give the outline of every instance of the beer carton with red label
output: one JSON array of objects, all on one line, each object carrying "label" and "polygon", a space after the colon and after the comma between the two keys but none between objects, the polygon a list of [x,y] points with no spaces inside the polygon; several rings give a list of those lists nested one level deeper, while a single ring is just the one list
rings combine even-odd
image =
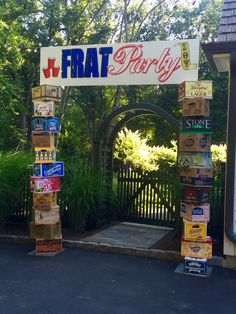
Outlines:
[{"label": "beer carton with red label", "polygon": [[44,193],[55,192],[60,191],[60,177],[52,177],[44,178],[30,176],[30,188],[31,192]]},{"label": "beer carton with red label", "polygon": [[209,188],[207,187],[186,186],[184,184],[183,189],[183,195],[182,199],[184,203],[188,203],[197,204],[205,203],[209,202]]},{"label": "beer carton with red label", "polygon": [[46,255],[49,253],[58,253],[62,252],[62,238],[58,238],[60,239],[46,240],[37,240],[36,238],[36,255]]}]

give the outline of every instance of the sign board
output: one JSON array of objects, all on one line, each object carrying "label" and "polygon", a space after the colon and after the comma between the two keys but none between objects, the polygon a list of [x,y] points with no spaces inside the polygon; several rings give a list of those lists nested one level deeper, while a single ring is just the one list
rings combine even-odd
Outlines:
[{"label": "sign board", "polygon": [[40,69],[40,85],[74,86],[123,85],[178,84],[182,82],[183,78],[187,81],[198,81],[199,47],[199,39],[189,39],[187,40],[174,41],[142,42],[132,43],[106,44],[71,46],[47,47],[41,48]]}]

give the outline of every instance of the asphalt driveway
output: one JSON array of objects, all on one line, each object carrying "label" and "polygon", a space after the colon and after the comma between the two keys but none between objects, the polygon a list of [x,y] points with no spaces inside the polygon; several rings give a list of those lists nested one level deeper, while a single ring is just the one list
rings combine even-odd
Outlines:
[{"label": "asphalt driveway", "polygon": [[0,314],[20,313],[25,314],[63,313],[68,314],[109,314],[147,314],[151,313],[170,314],[203,314],[207,313],[220,314],[236,314],[236,271],[215,267],[209,279],[182,275],[174,272],[178,264],[174,262],[160,261],[153,259],[107,253],[101,253],[68,248],[60,255],[53,257],[37,257],[27,255],[33,248],[32,246],[20,245],[0,244]]}]

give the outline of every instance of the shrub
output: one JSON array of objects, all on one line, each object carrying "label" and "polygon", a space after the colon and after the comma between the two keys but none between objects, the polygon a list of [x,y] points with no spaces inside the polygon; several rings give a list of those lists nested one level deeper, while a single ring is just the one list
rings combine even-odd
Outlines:
[{"label": "shrub", "polygon": [[1,153],[0,156],[0,223],[2,224],[6,222],[10,215],[17,211],[21,209],[22,205],[24,202],[25,192],[25,188],[29,183],[29,176],[31,175],[32,171],[31,165],[33,161],[32,153],[18,152],[15,153],[11,152],[6,153]]}]

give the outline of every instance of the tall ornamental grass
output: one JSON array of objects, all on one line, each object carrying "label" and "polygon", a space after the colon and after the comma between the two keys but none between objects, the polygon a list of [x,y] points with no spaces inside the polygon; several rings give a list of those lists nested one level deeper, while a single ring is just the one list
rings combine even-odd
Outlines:
[{"label": "tall ornamental grass", "polygon": [[92,220],[96,223],[96,216],[100,207],[103,207],[108,200],[109,196],[109,192],[106,187],[106,183],[100,172],[90,166],[85,162],[75,158],[75,159],[65,161],[65,176],[63,179],[60,195],[60,203],[62,211],[63,219],[68,227],[73,230],[84,231],[86,227],[86,223]]},{"label": "tall ornamental grass", "polygon": [[32,169],[31,167],[33,160],[32,154],[23,152],[10,152],[6,153],[0,153],[0,226],[7,221],[10,215],[16,212],[16,210],[20,210],[24,202],[25,192],[25,188],[29,183],[29,176],[31,175]]}]

